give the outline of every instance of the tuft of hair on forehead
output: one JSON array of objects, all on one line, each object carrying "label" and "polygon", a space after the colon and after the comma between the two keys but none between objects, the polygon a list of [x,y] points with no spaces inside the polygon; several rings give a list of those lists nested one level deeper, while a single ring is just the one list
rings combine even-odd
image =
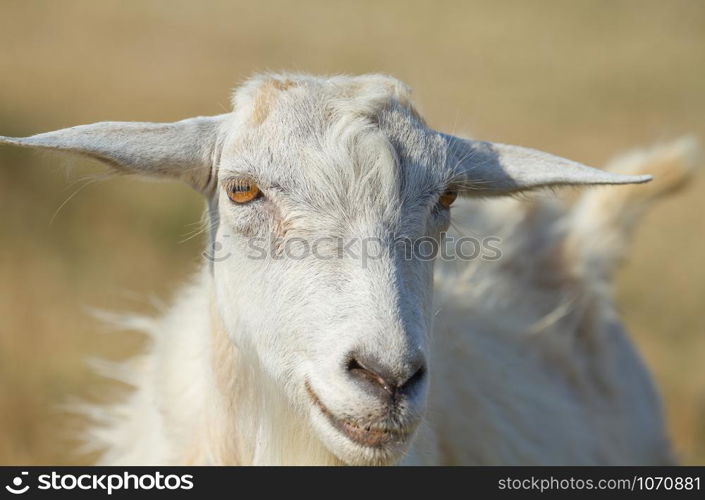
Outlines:
[{"label": "tuft of hair on forehead", "polygon": [[326,77],[316,77],[308,75],[284,73],[280,74],[262,74],[254,76],[235,89],[232,101],[235,111],[245,110],[249,116],[249,123],[255,127],[264,123],[281,97],[295,89],[300,92],[301,99],[320,104],[323,112],[333,120],[342,116],[364,116],[374,121],[377,115],[387,106],[395,102],[408,109],[418,120],[422,119],[411,103],[411,90],[407,85],[393,77],[381,74],[371,74],[356,76],[341,75]]},{"label": "tuft of hair on forehead", "polygon": [[411,89],[404,83],[390,76],[379,74],[369,74],[356,77],[342,76],[329,78],[328,85],[329,107],[341,114],[348,114],[367,117],[374,120],[381,111],[391,104],[395,103],[414,111],[411,102]]},{"label": "tuft of hair on forehead", "polygon": [[[274,167],[267,175],[280,176],[300,188],[292,191],[306,207],[324,207],[333,214],[337,207],[350,213],[360,210],[370,212],[391,210],[400,204],[391,202],[400,198],[403,186],[416,186],[400,168],[402,162],[397,151],[397,139],[388,135],[389,129],[408,137],[403,131],[425,123],[411,105],[411,89],[395,78],[379,74],[321,77],[286,73],[258,75],[248,80],[235,91],[233,98],[234,112],[241,127],[240,155],[251,156],[258,154],[264,145],[270,155],[293,154],[306,168],[283,171]],[[275,148],[267,146],[267,139],[278,133]],[[246,162],[255,165],[268,164],[269,158]],[[421,137],[409,136],[417,146]]]},{"label": "tuft of hair on forehead", "polygon": [[269,114],[271,108],[279,93],[297,85],[293,80],[286,78],[282,79],[274,78],[270,78],[265,80],[258,86],[252,102],[252,109],[251,120],[254,125],[259,125],[263,123]]}]

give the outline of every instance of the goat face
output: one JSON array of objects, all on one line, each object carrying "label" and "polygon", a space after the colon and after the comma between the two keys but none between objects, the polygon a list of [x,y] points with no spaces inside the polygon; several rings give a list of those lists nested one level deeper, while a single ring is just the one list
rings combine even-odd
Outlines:
[{"label": "goat face", "polygon": [[355,80],[359,88],[338,88],[311,80],[261,82],[257,88],[247,87],[237,95],[233,123],[221,146],[217,194],[212,198],[211,211],[215,242],[213,269],[219,309],[226,328],[237,347],[254,359],[306,418],[328,449],[347,464],[385,463],[396,460],[404,452],[424,412],[427,387],[427,344],[431,321],[432,254],[449,222],[450,195],[441,138],[427,129],[403,98],[402,87],[390,79]]}]

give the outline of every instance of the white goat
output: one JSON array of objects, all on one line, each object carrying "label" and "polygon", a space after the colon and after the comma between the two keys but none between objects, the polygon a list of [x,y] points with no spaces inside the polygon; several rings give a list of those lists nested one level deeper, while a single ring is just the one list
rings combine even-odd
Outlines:
[{"label": "white goat", "polygon": [[[152,338],[148,351],[111,374],[136,387],[127,400],[94,412],[99,421],[87,438],[105,449],[102,464],[657,464],[671,461],[659,400],[615,313],[608,289],[615,260],[621,256],[629,218],[665,185],[634,186],[588,191],[571,210],[545,198],[524,201],[502,196],[548,186],[643,183],[651,178],[641,173],[658,157],[666,157],[664,171],[681,162],[692,146],[683,142],[631,162],[633,176],[601,171],[531,149],[457,138],[429,129],[410,103],[408,88],[393,78],[376,75],[323,78],[300,75],[266,75],[252,78],[234,94],[234,112],[164,124],[104,122],[19,139],[0,137],[0,142],[79,153],[102,161],[122,172],[180,178],[202,193],[207,201],[212,252],[194,283],[183,291],[168,314],[142,325]],[[433,260],[418,253],[417,241],[441,241],[450,223],[450,206],[457,194],[462,197],[452,216],[478,237],[498,236],[499,260],[446,261],[436,275],[436,298],[433,302]],[[680,169],[669,186],[683,177]]]}]

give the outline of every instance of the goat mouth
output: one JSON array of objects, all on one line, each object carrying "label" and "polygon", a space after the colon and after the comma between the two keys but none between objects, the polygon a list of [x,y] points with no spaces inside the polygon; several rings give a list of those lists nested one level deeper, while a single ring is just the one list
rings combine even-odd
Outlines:
[{"label": "goat mouth", "polygon": [[404,442],[408,438],[409,433],[398,429],[384,428],[368,425],[361,425],[348,419],[343,419],[336,416],[325,406],[311,387],[307,380],[305,386],[307,392],[313,403],[335,429],[353,442],[364,447],[379,449],[384,448],[391,444],[399,444]]}]

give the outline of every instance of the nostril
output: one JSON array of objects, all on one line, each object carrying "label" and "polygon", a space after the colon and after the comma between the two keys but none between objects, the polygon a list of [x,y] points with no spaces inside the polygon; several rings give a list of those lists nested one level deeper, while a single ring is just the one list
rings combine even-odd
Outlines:
[{"label": "nostril", "polygon": [[394,398],[400,395],[410,392],[423,380],[426,370],[423,361],[415,363],[416,370],[410,370],[406,373],[412,372],[411,376],[396,376],[393,372],[374,360],[366,357],[362,359],[357,353],[350,356],[346,367],[349,374],[355,381],[367,389],[382,397],[390,397]]},{"label": "nostril", "polygon": [[393,394],[396,388],[396,385],[390,381],[391,377],[385,377],[384,371],[374,363],[367,361],[363,365],[357,358],[353,356],[348,363],[347,368],[348,371],[353,378],[365,383],[382,389],[388,393]]}]

